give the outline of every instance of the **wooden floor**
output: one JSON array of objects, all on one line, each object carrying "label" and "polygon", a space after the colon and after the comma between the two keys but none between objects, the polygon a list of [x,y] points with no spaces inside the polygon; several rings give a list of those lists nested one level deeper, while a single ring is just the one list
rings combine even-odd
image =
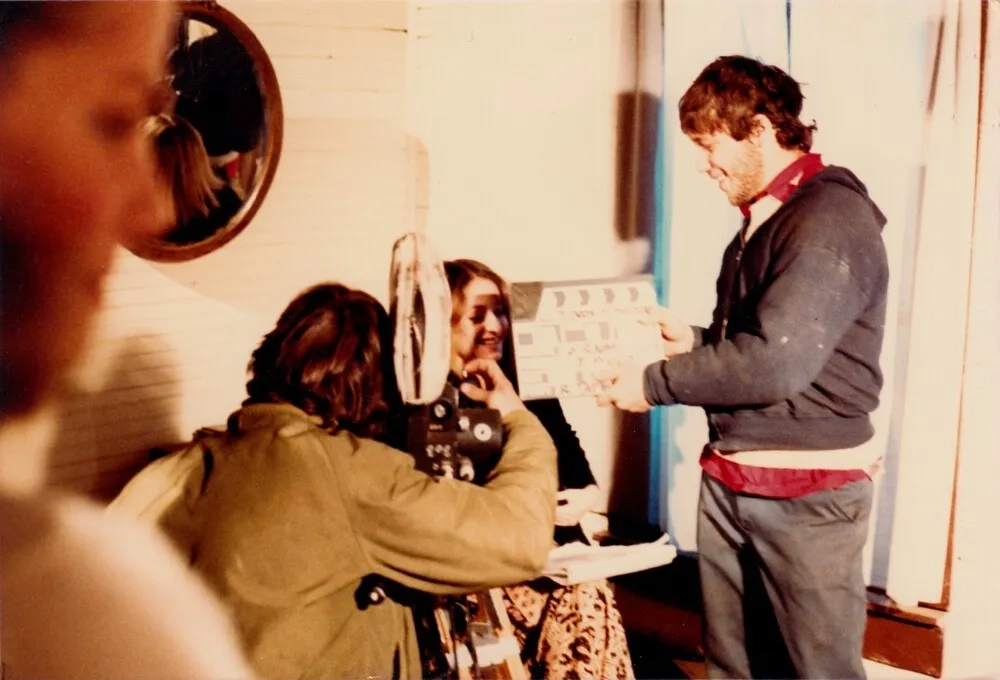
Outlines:
[{"label": "wooden floor", "polygon": [[[612,578],[616,600],[630,644],[637,678],[704,678],[705,674],[701,644],[700,586],[695,558],[679,555],[671,564],[642,572]],[[867,664],[872,666],[871,678],[920,677],[939,677],[943,652],[943,630],[938,623],[943,613],[923,608],[890,608],[884,605],[870,591],[868,617],[864,652]]]},{"label": "wooden floor", "polygon": [[[691,559],[677,559],[674,563],[648,571],[613,579],[616,600],[625,626],[637,680],[706,678],[701,652],[700,592],[697,580],[696,563]],[[678,584],[686,584],[680,589],[669,587]]]},{"label": "wooden floor", "polygon": [[683,651],[673,649],[665,645],[661,641],[632,632],[628,637],[630,651],[637,680],[651,680],[701,678],[706,678],[704,663],[700,660],[685,657],[690,656]]}]

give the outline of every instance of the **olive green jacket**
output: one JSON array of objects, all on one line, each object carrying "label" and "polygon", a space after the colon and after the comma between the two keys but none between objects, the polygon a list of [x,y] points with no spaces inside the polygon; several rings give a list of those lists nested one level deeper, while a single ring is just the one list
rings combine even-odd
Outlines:
[{"label": "olive green jacket", "polygon": [[556,499],[556,453],[550,438],[534,415],[523,409],[504,417],[505,452],[484,486],[431,477],[414,469],[413,457],[377,442],[342,433],[331,436],[296,407],[266,403],[246,407],[230,416],[228,434],[202,438],[204,465],[186,479],[182,497],[159,517],[162,526],[230,607],[255,671],[267,678],[419,678],[420,666],[411,610],[391,599],[367,608],[355,601],[362,579],[370,574],[385,577],[403,586],[435,594],[456,594],[525,581],[539,576],[551,547]]}]

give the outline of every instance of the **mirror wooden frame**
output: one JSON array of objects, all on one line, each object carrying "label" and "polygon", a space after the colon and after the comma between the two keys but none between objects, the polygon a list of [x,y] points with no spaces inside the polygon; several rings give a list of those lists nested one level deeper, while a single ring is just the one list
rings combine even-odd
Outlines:
[{"label": "mirror wooden frame", "polygon": [[178,3],[177,12],[184,17],[202,22],[216,29],[229,31],[247,51],[254,62],[264,102],[265,120],[264,147],[263,153],[264,165],[260,177],[237,212],[226,225],[203,241],[181,246],[156,239],[146,240],[128,247],[132,253],[143,259],[159,262],[179,262],[192,260],[218,250],[244,231],[256,214],[269,190],[278,166],[281,152],[284,122],[282,102],[277,78],[271,61],[264,48],[250,28],[234,14],[213,0],[189,0]]}]

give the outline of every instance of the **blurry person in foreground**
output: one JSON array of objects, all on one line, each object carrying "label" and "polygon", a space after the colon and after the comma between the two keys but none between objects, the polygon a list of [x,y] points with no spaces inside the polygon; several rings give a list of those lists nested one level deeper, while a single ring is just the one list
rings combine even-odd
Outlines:
[{"label": "blurry person in foreground", "polygon": [[0,2],[0,438],[0,645],[4,678],[240,678],[250,676],[224,612],[163,541],[143,527],[109,516],[83,499],[61,496],[24,481],[23,468],[43,468],[42,455],[7,434],[39,414],[57,395],[78,358],[101,302],[103,284],[117,245],[152,235],[164,225],[157,207],[152,150],[140,124],[159,107],[174,6],[165,2]]}]

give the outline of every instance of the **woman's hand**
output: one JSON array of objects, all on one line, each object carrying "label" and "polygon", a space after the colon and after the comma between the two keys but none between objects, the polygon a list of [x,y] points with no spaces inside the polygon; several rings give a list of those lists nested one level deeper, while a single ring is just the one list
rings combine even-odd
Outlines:
[{"label": "woman's hand", "polygon": [[595,506],[599,493],[599,489],[594,483],[582,489],[567,489],[559,492],[555,518],[555,525],[560,526],[574,526],[578,524],[583,516]]},{"label": "woman's hand", "polygon": [[489,359],[476,359],[466,364],[464,370],[465,376],[478,376],[485,384],[484,388],[467,383],[463,383],[460,388],[463,394],[471,399],[484,403],[490,408],[497,410],[504,416],[515,411],[525,408],[522,402],[509,379],[505,376],[495,360]]}]

